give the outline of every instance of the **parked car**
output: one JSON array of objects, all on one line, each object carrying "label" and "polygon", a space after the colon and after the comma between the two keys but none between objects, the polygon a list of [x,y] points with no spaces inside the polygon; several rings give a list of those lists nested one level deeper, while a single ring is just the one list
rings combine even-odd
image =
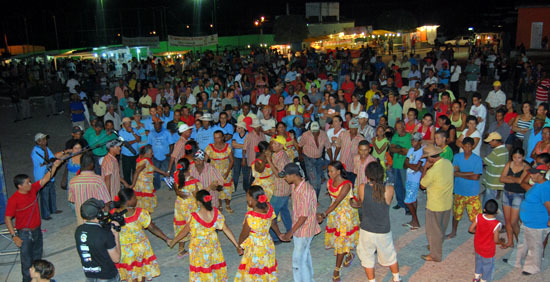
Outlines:
[{"label": "parked car", "polygon": [[460,36],[453,39],[445,41],[445,44],[450,44],[454,46],[458,45],[463,46],[467,45],[470,40],[470,37],[468,36]]}]

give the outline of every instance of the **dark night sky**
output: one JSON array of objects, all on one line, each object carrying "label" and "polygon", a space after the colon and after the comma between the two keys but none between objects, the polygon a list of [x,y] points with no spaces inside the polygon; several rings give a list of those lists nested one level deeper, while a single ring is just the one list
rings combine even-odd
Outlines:
[{"label": "dark night sky", "polygon": [[[20,0],[12,1],[3,8],[0,29],[6,35],[10,45],[25,44],[28,40],[31,44],[44,45],[48,49],[56,49],[53,15],[56,16],[60,47],[65,48],[97,45],[97,30],[101,34],[101,25],[96,29],[96,8],[100,0],[83,0],[69,1],[53,0],[43,1]],[[196,21],[194,5],[201,2],[201,28],[204,33],[211,32],[213,0],[160,0],[154,1],[132,0],[104,0],[104,5],[107,41],[111,44],[120,43],[119,33],[128,36],[147,36],[154,29],[163,41],[167,34],[177,35],[191,35]],[[342,0],[340,4],[340,14],[342,18],[355,20],[357,25],[372,25],[376,28],[384,28],[376,25],[376,17],[383,12],[402,10],[410,12],[418,23],[436,23],[441,26],[441,30],[454,35],[468,26],[488,24],[480,21],[487,18],[486,14],[502,11],[509,11],[513,13],[515,5],[534,1],[493,0],[429,1],[425,0],[409,1],[386,0],[380,1],[348,1]],[[276,15],[285,14],[285,3],[289,2],[291,14],[305,14],[305,1],[288,1],[244,0],[240,1],[216,0],[216,30],[221,36],[254,33],[258,32],[252,22],[264,14],[269,21],[265,25],[264,32],[271,32],[271,27]]]}]

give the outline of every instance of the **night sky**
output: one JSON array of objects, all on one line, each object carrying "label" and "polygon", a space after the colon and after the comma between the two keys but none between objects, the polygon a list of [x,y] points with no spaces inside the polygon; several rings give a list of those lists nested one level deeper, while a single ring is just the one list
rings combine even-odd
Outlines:
[{"label": "night sky", "polygon": [[[60,48],[82,47],[121,43],[119,34],[126,36],[148,36],[154,31],[164,41],[167,34],[185,36],[218,32],[220,36],[259,33],[258,28],[254,26],[254,20],[264,15],[268,21],[264,25],[264,33],[271,33],[275,16],[287,13],[285,3],[289,3],[291,14],[305,14],[305,1],[272,1],[259,0],[255,1],[203,0],[160,0],[154,1],[132,0],[103,0],[103,6],[106,29],[101,28],[102,14],[98,12],[101,0],[80,0],[72,1],[50,0],[44,1],[16,0],[3,5],[1,21],[2,38],[6,35],[9,46],[28,43],[45,46],[47,50],[56,49],[55,31],[53,18],[55,14]],[[431,1],[423,0],[409,1],[385,0],[381,1],[340,1],[340,19],[356,20],[356,26],[373,25],[374,29],[387,27],[379,25],[385,21],[380,18],[380,14],[395,15],[410,15],[411,21],[418,24],[439,24],[441,32],[449,36],[460,34],[469,26],[477,26],[489,29],[500,19],[514,14],[514,6],[538,1],[491,0]],[[501,28],[513,32],[516,22],[510,22]],[[216,4],[216,13],[212,12]],[[216,25],[211,29],[210,24]]]}]

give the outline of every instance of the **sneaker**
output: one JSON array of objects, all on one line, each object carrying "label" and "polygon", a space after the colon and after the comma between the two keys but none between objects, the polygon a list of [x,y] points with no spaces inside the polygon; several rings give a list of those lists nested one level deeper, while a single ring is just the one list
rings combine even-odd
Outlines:
[{"label": "sneaker", "polygon": [[396,205],[392,207],[393,209],[397,210],[401,208],[399,205]]},{"label": "sneaker", "polygon": [[480,282],[480,278],[475,278],[471,281],[476,282]]},{"label": "sneaker", "polygon": [[525,271],[524,271],[522,271],[522,275],[528,276],[533,274],[530,273]]}]

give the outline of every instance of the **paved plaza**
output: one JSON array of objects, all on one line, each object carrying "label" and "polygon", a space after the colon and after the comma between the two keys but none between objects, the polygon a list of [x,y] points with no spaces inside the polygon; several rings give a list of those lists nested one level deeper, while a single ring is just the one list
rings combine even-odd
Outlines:
[{"label": "paved plaza", "polygon": [[[401,275],[404,281],[469,281],[473,278],[474,262],[473,236],[466,231],[469,225],[465,216],[460,224],[457,237],[444,243],[444,259],[442,263],[425,262],[419,256],[427,253],[426,247],[427,243],[423,227],[413,232],[400,225],[410,219],[402,210],[391,210],[392,230],[398,254]],[[69,138],[71,125],[67,116],[54,116],[47,119],[41,108],[39,100],[35,100],[32,119],[13,124],[14,113],[11,108],[4,106],[0,107],[0,141],[9,197],[15,190],[12,183],[14,175],[20,173],[32,174],[32,165],[30,157],[35,133],[42,132],[50,135],[49,146],[55,152],[61,150],[65,141]],[[59,174],[57,183],[57,205],[64,212],[53,216],[53,220],[41,222],[44,235],[44,258],[54,263],[56,270],[55,281],[85,281],[75,246],[74,233],[76,226],[75,216],[67,204],[66,191],[59,189]],[[147,232],[160,266],[161,276],[152,281],[187,281],[189,264],[188,257],[181,259],[176,258],[177,247],[171,250],[159,239]],[[503,263],[501,258],[509,256],[511,249],[503,250],[497,247],[495,281],[547,281],[550,276],[550,252],[543,262],[543,272],[529,277],[523,276],[520,269],[515,269]],[[324,232],[314,238],[311,246],[316,281],[331,281],[335,260],[332,250],[324,250]],[[157,192],[159,205],[152,216],[154,221],[169,237],[173,236],[172,222],[175,194],[165,188]],[[293,243],[284,243],[276,247],[279,281],[292,281],[292,268],[291,263]],[[225,217],[234,234],[238,236],[246,209],[243,189],[239,185],[232,204],[235,213]],[[0,256],[0,281],[21,281],[19,257],[14,255]],[[232,282],[241,259],[229,241],[223,234],[219,232],[220,240],[228,267],[229,278]],[[366,277],[358,259],[348,268],[341,268],[342,281],[367,281]],[[391,275],[388,269],[379,266],[376,271],[377,281],[391,281]],[[422,227],[425,222],[424,210],[426,197],[424,193],[419,193],[419,217]],[[324,210],[329,204],[329,197],[323,193],[320,198],[320,211]],[[14,245],[8,240],[0,239],[0,249],[13,249]],[[3,224],[0,229],[6,229]]]}]

